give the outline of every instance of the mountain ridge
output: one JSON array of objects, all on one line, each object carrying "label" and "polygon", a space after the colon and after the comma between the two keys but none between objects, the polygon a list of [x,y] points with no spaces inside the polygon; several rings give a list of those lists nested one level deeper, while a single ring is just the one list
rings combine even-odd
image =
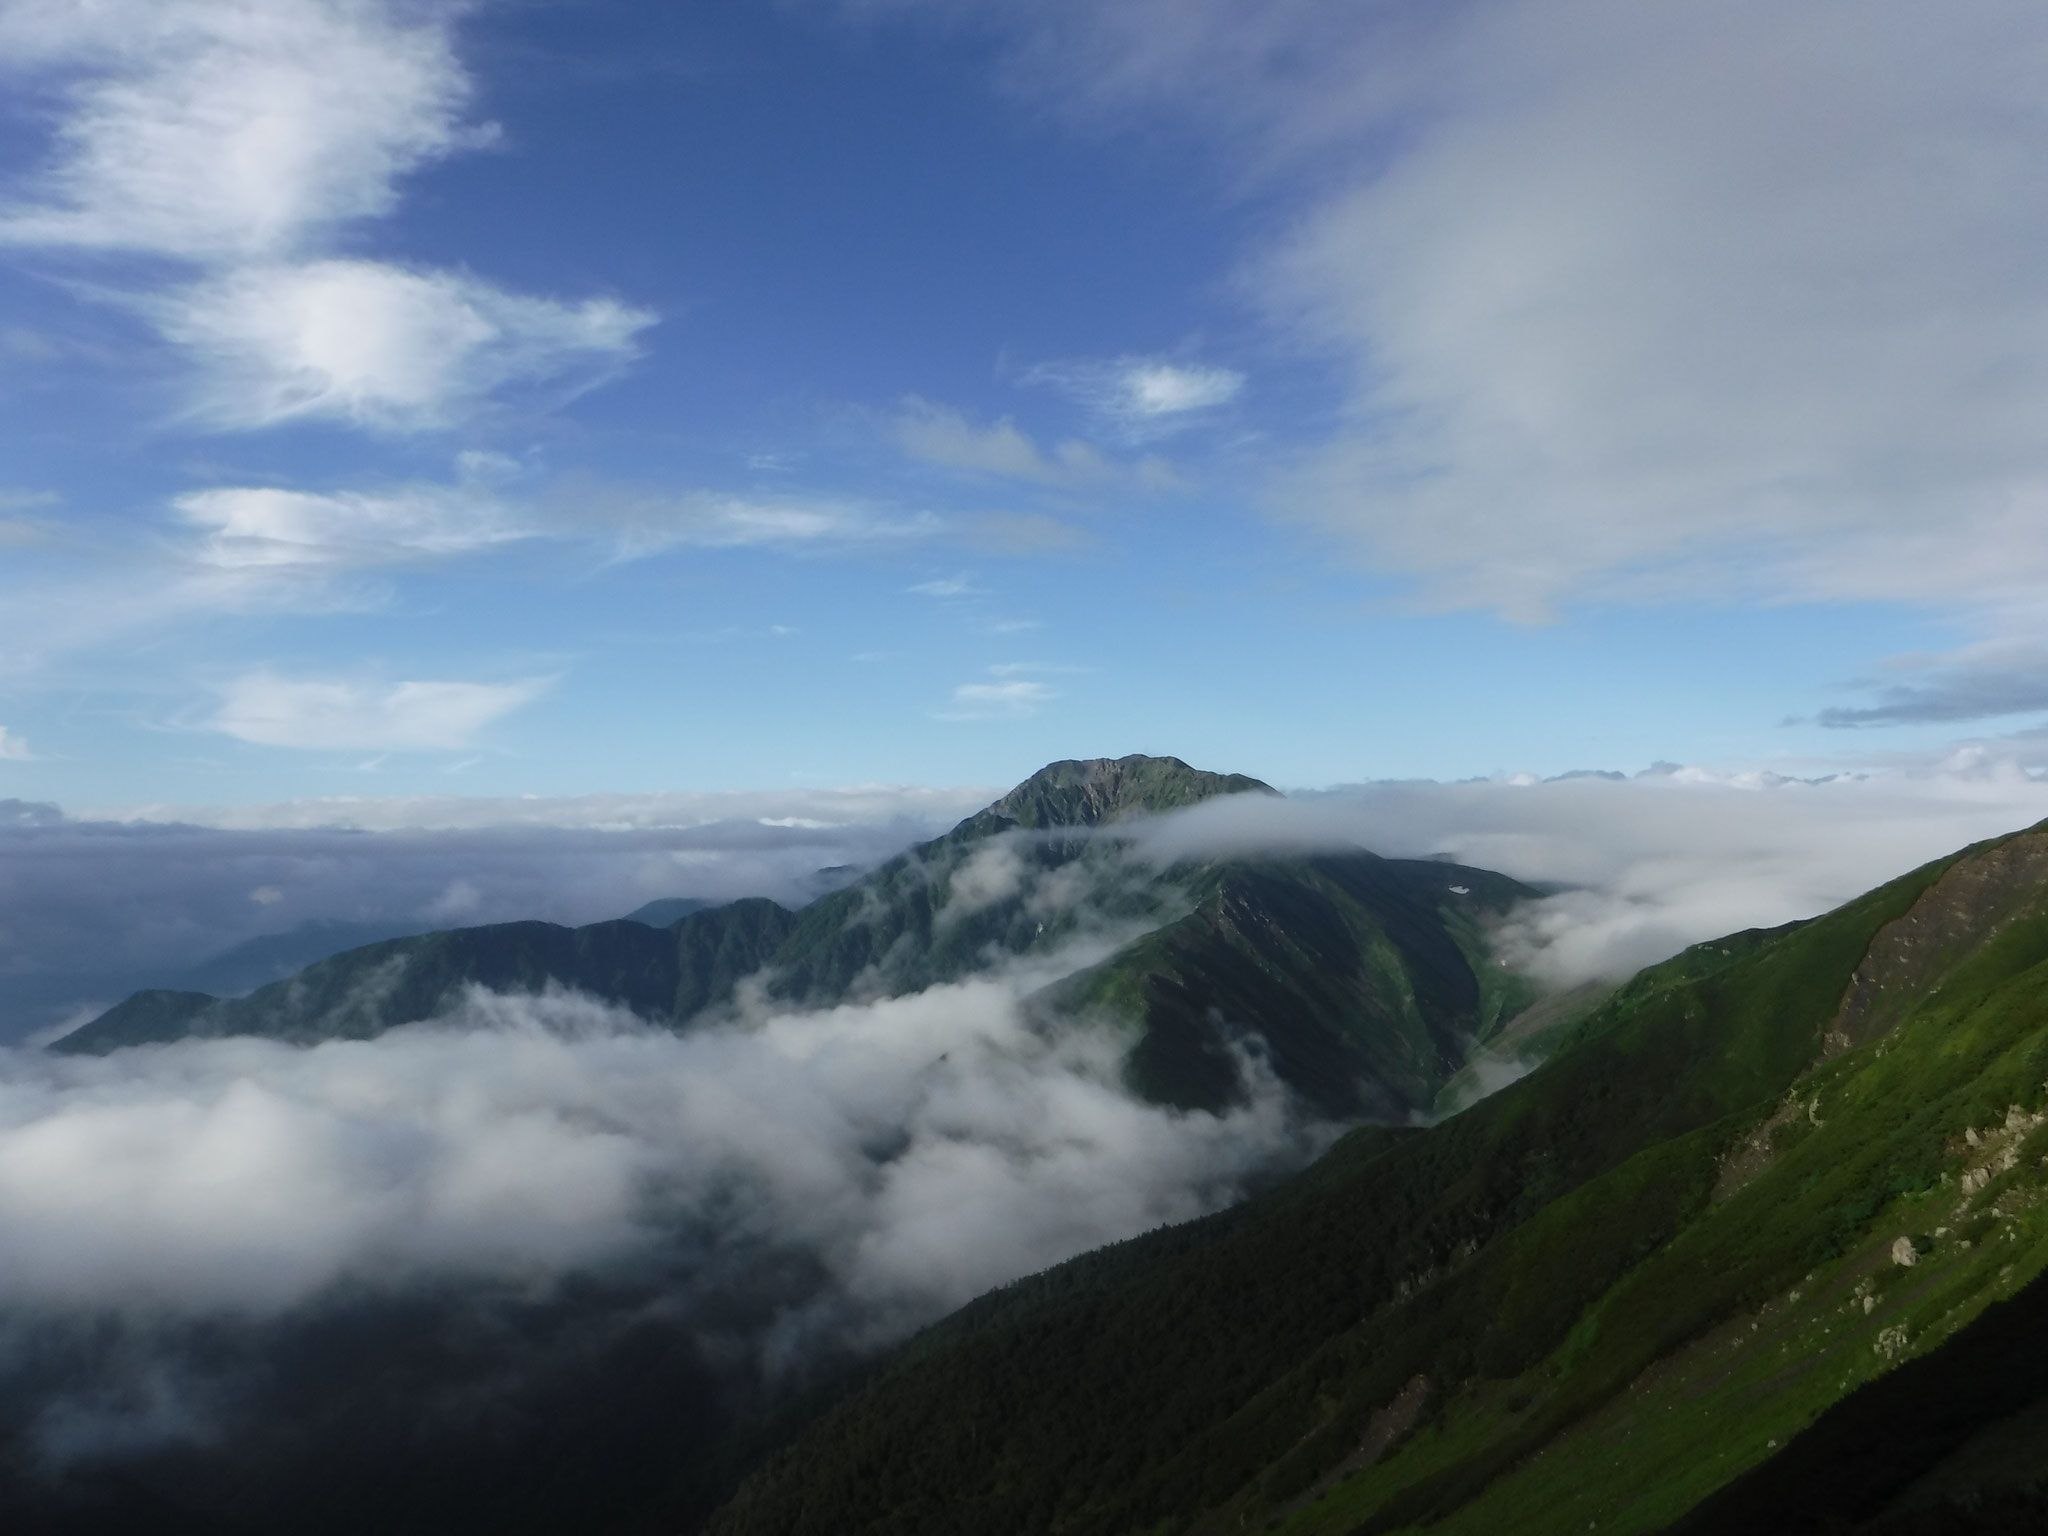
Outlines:
[{"label": "mountain ridge", "polygon": [[1230,795],[1277,793],[1257,778],[1198,770],[1177,758],[1136,756],[1053,762],[960,824],[793,912],[761,897],[687,913],[661,930],[625,919],[573,929],[538,923],[498,924],[390,940],[333,956],[237,1000],[159,989],[137,993],[55,1045],[63,1053],[94,1053],[194,1036],[257,1034],[298,1043],[363,1038],[450,1012],[469,988],[536,993],[552,983],[586,993],[669,1028],[689,1028],[737,1007],[739,982],[757,976],[764,1005],[809,1010],[917,992],[1027,959],[1056,957],[1107,935],[1140,932],[1085,965],[1086,979],[1050,985],[1031,1004],[1044,1014],[1088,1013],[1132,1034],[1125,1080],[1145,1098],[1183,1108],[1219,1109],[1244,1095],[1255,1055],[1321,1115],[1396,1119],[1426,1111],[1475,1048],[1534,994],[1491,962],[1488,925],[1536,892],[1502,876],[1440,861],[1385,860],[1367,852],[1185,861],[1162,870],[1143,859],[1124,832],[1134,821]]}]

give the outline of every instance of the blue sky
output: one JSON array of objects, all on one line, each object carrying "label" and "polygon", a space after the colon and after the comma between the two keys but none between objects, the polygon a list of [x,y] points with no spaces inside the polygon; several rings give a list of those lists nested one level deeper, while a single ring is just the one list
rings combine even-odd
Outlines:
[{"label": "blue sky", "polygon": [[2019,5],[1723,1],[1680,9],[1600,0],[1232,5],[1219,0],[408,4],[361,0],[0,0],[0,794],[82,807],[251,804],[326,796],[547,795],[903,783],[1007,784],[1053,757],[1159,751],[1293,785],[1689,763],[1730,770],[1937,762],[1969,742],[2030,766],[2048,701],[2048,273],[2044,20]]}]

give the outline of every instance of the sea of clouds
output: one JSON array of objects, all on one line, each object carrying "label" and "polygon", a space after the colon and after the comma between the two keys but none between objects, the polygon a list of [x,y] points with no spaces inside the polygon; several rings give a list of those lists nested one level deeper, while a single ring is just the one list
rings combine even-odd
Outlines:
[{"label": "sea of clouds", "polygon": [[[724,1388],[757,1402],[896,1341],[995,1286],[1106,1243],[1227,1206],[1323,1149],[1339,1129],[1304,1115],[1254,1057],[1242,1063],[1251,1092],[1227,1112],[1183,1112],[1137,1101],[1119,1076],[1125,1038],[1087,1023],[1052,1026],[1023,1005],[1032,991],[1105,953],[1106,938],[1047,959],[902,997],[800,1014],[748,996],[736,1016],[678,1035],[577,994],[470,995],[446,1017],[369,1039],[296,1047],[254,1038],[190,1041],[80,1058],[29,1048],[0,1051],[0,1418],[48,1464],[238,1440],[263,1397],[260,1362],[221,1353],[220,1337],[293,1339],[334,1309],[403,1308],[409,1296],[473,1296],[526,1315],[582,1306],[603,1340],[647,1317],[682,1335]],[[563,1369],[515,1333],[490,1370],[527,1383]],[[70,1343],[79,1364],[52,1373],[42,1353],[4,1347],[24,1327]],[[124,1343],[112,1356],[84,1348],[112,1328]]]},{"label": "sea of clouds", "polygon": [[[916,994],[802,1013],[748,990],[734,1013],[679,1034],[566,991],[514,997],[474,991],[448,1016],[376,1038],[298,1047],[257,1039],[191,1041],[78,1058],[18,1045],[0,1056],[0,1345],[32,1328],[115,1319],[129,1344],[84,1381],[32,1389],[0,1346],[0,1393],[53,1457],[234,1429],[189,1348],[154,1345],[203,1320],[256,1329],[289,1326],[337,1302],[466,1289],[541,1304],[590,1282],[625,1286],[725,1368],[771,1384],[899,1339],[990,1288],[1097,1246],[1222,1207],[1319,1152],[1339,1129],[1308,1117],[1250,1056],[1245,1101],[1222,1114],[1177,1111],[1135,1100],[1118,1073],[1125,1039],[1082,1020],[1051,1026],[1025,1000],[1126,937],[1095,925],[1072,947]],[[1117,829],[1151,868],[1198,856],[1368,848],[1394,856],[1444,856],[1508,872],[1552,892],[1511,916],[1502,936],[1510,957],[1549,983],[1615,976],[1717,933],[1812,915],[1926,859],[2048,816],[2048,784],[1978,756],[1926,770],[1809,781],[1661,769],[1627,778],[1373,784],[1287,797],[1239,796]],[[0,928],[14,976],[70,972],[98,952],[138,965],[288,917],[606,917],[657,894],[805,896],[820,865],[877,860],[987,798],[968,791],[850,801],[727,805],[723,816],[559,817],[556,825],[444,824],[382,806],[386,830],[292,825],[299,811],[241,812],[242,827],[69,817],[21,806],[0,828]],[[961,902],[993,900],[1016,884],[1013,851],[999,843],[958,873]]]},{"label": "sea of clouds", "polygon": [[339,1284],[380,1287],[451,1278],[543,1286],[573,1272],[631,1265],[685,1240],[721,1269],[752,1248],[795,1245],[819,1260],[827,1282],[760,1343],[779,1356],[817,1329],[878,1343],[1016,1276],[1120,1236],[1211,1210],[1319,1140],[1263,1074],[1245,1103],[1223,1114],[1179,1112],[1137,1102],[1120,1086],[1120,1040],[1087,1027],[1048,1032],[1018,1004],[1070,961],[804,1015],[753,1004],[741,1019],[679,1036],[570,992],[511,998],[477,991],[445,1019],[366,1040],[294,1047],[252,1038],[184,1042],[90,1058],[11,1050],[0,1062],[0,1306],[267,1316],[313,1301]]}]

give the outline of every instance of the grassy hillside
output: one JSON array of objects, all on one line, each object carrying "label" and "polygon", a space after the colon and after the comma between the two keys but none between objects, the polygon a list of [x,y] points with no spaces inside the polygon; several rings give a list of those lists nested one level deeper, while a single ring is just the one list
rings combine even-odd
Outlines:
[{"label": "grassy hillside", "polygon": [[[2019,1292],[2048,1261],[2048,1218],[2037,1204],[2048,1146],[2048,832],[2035,831],[1926,867],[1812,923],[1705,944],[1636,978],[1585,1020],[1545,1068],[1428,1132],[1358,1134],[1300,1179],[1243,1208],[1086,1258],[990,1297],[912,1346],[880,1379],[750,1479],[711,1527],[722,1533],[1033,1531],[1658,1531],[1796,1439],[1862,1384],[1942,1347],[1994,1299]],[[1996,1416],[1969,1434],[1983,1465],[2038,1443]]]}]

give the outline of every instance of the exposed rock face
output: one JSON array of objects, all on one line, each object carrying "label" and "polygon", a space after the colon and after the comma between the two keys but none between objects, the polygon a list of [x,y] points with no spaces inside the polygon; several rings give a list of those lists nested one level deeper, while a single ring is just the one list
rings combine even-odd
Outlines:
[{"label": "exposed rock face", "polygon": [[1908,911],[1878,931],[1846,989],[1838,1012],[1826,1035],[1829,1054],[1872,1042],[1890,1032],[1921,1001],[1937,976],[1992,940],[2015,919],[2039,909],[2048,879],[2048,827],[2036,827],[1997,846],[1960,859],[1920,896]]},{"label": "exposed rock face", "polygon": [[1724,1153],[1712,1199],[1718,1203],[1734,1195],[1767,1169],[1776,1159],[1777,1137],[1789,1126],[1814,1112],[1797,1094],[1792,1094],[1748,1135]]},{"label": "exposed rock face", "polygon": [[1418,1374],[1410,1380],[1392,1402],[1374,1412],[1361,1439],[1360,1448],[1346,1467],[1363,1467],[1373,1464],[1415,1427],[1430,1396],[1431,1382],[1426,1375]]}]

